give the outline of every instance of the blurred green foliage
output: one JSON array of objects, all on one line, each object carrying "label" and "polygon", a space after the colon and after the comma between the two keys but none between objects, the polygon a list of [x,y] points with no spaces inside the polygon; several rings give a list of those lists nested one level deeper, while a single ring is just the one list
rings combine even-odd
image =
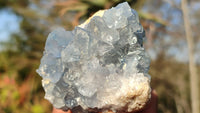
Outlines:
[{"label": "blurred green foliage", "polygon": [[38,105],[34,105],[33,107],[32,105],[31,112],[34,113],[45,113],[43,108],[41,107],[43,106]]}]

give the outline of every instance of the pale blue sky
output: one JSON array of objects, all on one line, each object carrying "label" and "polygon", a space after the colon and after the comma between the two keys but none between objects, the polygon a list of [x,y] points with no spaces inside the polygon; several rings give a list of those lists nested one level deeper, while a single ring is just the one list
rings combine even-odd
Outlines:
[{"label": "pale blue sky", "polygon": [[0,10],[0,42],[3,41],[4,41],[8,40],[11,34],[14,33],[19,32],[20,28],[19,29],[19,24],[21,20],[21,18],[13,13],[11,9],[4,9]]}]

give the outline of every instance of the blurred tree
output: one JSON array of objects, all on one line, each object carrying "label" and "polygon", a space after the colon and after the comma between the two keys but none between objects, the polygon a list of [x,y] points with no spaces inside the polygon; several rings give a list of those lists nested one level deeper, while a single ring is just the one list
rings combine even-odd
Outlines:
[{"label": "blurred tree", "polygon": [[[44,15],[40,17],[39,13],[30,8],[32,2],[28,0],[0,0],[0,9],[7,8],[11,9],[14,13],[22,18],[20,25],[20,33],[16,33],[12,35],[8,42],[4,42],[5,49],[1,51],[0,67],[1,69],[0,75],[4,75],[0,78],[1,83],[5,83],[5,79],[8,75],[9,79],[14,79],[15,83],[9,85],[13,85],[13,88],[9,87],[2,87],[5,85],[3,84],[0,85],[0,90],[1,88],[0,95],[5,94],[5,98],[7,102],[0,103],[0,113],[11,113],[30,112],[31,110],[34,112],[40,112],[37,106],[34,105],[40,104],[45,107],[41,107],[46,112],[50,112],[50,104],[45,100],[37,101],[41,99],[37,97],[43,98],[44,93],[40,83],[41,79],[40,77],[36,75],[35,71],[39,64],[39,59],[41,58],[46,38],[45,34],[47,26],[41,27],[39,18],[45,18]],[[12,97],[15,93],[15,92],[19,95],[18,98],[14,99]],[[14,88],[16,90],[11,90]]]},{"label": "blurred tree", "polygon": [[[78,25],[82,18],[84,20],[86,19],[96,12],[103,9],[107,9],[113,7],[111,6],[115,6],[120,3],[124,2],[128,2],[130,6],[137,10],[138,10],[141,8],[146,0],[94,0],[96,1],[90,0],[66,0],[68,1],[58,2],[54,4],[60,9],[59,14],[60,12],[60,16],[64,16],[66,13],[71,12],[77,12],[75,16],[73,22],[72,20],[72,25],[74,26]],[[163,25],[167,25],[167,22],[157,16],[153,15],[148,13],[149,14],[139,11],[138,11],[141,18],[143,18],[154,21],[158,23]]]},{"label": "blurred tree", "polygon": [[182,0],[181,3],[181,7],[182,7],[184,23],[186,35],[187,43],[188,43],[189,57],[189,61],[190,77],[190,86],[191,92],[190,90],[191,95],[192,111],[192,113],[200,113],[199,94],[199,85],[198,80],[199,82],[197,71],[197,69],[195,65],[194,52],[194,41],[192,35],[191,27],[188,15],[187,0]]}]

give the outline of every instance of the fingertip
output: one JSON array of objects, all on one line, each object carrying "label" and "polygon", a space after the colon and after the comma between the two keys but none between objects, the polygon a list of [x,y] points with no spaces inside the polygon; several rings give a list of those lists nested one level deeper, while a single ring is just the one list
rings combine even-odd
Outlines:
[{"label": "fingertip", "polygon": [[158,95],[156,91],[156,90],[153,89],[151,94],[152,98],[151,96],[151,101],[153,101],[153,103],[157,104],[158,99]]},{"label": "fingertip", "polygon": [[156,90],[154,88],[152,91],[152,95],[154,96],[158,96]]}]

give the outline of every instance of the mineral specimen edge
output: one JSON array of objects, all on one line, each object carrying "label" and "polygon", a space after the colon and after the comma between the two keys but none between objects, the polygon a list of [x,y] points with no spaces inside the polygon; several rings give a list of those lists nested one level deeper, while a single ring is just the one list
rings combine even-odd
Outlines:
[{"label": "mineral specimen edge", "polygon": [[44,54],[41,60],[41,64],[37,72],[43,79],[42,82],[45,92],[45,98],[51,102],[54,107],[65,110],[80,107],[86,112],[90,109],[97,109],[103,112],[110,110],[114,112],[119,112],[124,111],[128,112],[137,111],[143,108],[148,101],[151,95],[150,80],[150,76],[148,73],[150,63],[150,59],[143,47],[143,40],[145,37],[145,33],[142,26],[139,22],[139,18],[137,12],[131,8],[126,1],[110,9],[99,11],[82,24],[78,26],[72,31],[66,31],[65,29],[61,28],[56,29],[50,33],[46,41]]}]

